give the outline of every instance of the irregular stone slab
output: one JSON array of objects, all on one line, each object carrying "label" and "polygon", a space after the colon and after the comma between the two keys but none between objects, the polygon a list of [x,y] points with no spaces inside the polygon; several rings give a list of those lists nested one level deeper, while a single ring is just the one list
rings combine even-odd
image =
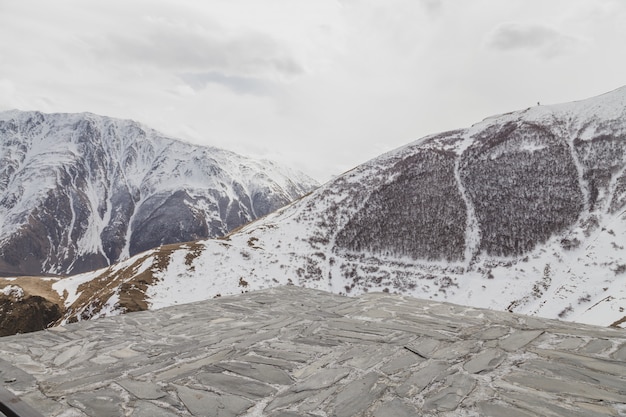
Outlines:
[{"label": "irregular stone slab", "polygon": [[480,331],[475,335],[477,339],[486,340],[493,340],[498,339],[508,334],[510,330],[510,327],[498,326],[493,326],[481,331]]},{"label": "irregular stone slab", "polygon": [[244,376],[271,384],[282,385],[290,385],[293,381],[287,372],[277,367],[269,365],[241,362],[222,362],[215,365],[218,367],[231,372]]},{"label": "irregular stone slab", "polygon": [[122,370],[114,370],[110,372],[103,372],[101,368],[94,371],[92,375],[73,379],[71,374],[66,376],[51,378],[40,383],[40,388],[45,394],[53,397],[66,395],[66,394],[80,390],[91,390],[107,386],[109,382],[118,379],[122,374]]},{"label": "irregular stone slab", "polygon": [[380,368],[381,371],[388,375],[392,375],[402,370],[406,370],[412,366],[424,360],[423,358],[417,355],[412,352],[406,350],[399,353],[396,357],[392,359]]},{"label": "irregular stone slab", "polygon": [[551,326],[546,322],[546,321],[536,317],[528,316],[524,316],[521,320],[525,325],[525,329],[530,330],[545,330]]},{"label": "irregular stone slab", "polygon": [[563,398],[559,393],[552,396],[543,392],[539,393],[530,391],[515,392],[501,391],[499,395],[507,402],[515,406],[536,416],[590,417],[604,417],[614,415],[618,415],[613,411],[606,414],[599,414],[588,408],[575,409],[561,399]]},{"label": "irregular stone slab", "polygon": [[294,342],[308,345],[313,346],[332,347],[342,345],[341,341],[327,338],[311,337],[301,337],[293,340]]},{"label": "irregular stone slab", "polygon": [[626,403],[626,395],[616,393],[585,383],[569,380],[567,381],[543,376],[523,374],[516,373],[506,376],[504,380],[539,391],[572,395],[579,398],[586,398],[599,401],[610,401]]},{"label": "irregular stone slab", "polygon": [[573,350],[578,348],[582,345],[584,341],[582,339],[578,338],[567,338],[567,339],[560,340],[556,346],[558,349],[569,350]]},{"label": "irregular stone slab", "polygon": [[552,359],[559,359],[576,366],[585,367],[589,369],[614,375],[621,376],[626,375],[626,363],[623,361],[616,361],[591,357],[554,350],[538,349],[529,349],[534,353],[545,358]]},{"label": "irregular stone slab", "polygon": [[111,390],[106,389],[90,392],[81,392],[72,394],[67,397],[67,403],[72,406],[78,408],[90,417],[111,417],[124,416],[125,413],[121,406],[122,402],[122,398],[115,392]]},{"label": "irregular stone slab", "polygon": [[374,413],[374,417],[414,417],[419,415],[418,411],[414,407],[403,402],[399,399],[393,399],[393,400],[384,402],[379,406],[376,409]]},{"label": "irregular stone slab", "polygon": [[243,413],[253,406],[254,403],[246,399],[237,396],[226,394],[218,394],[207,391],[192,389],[185,386],[174,385],[175,388],[181,400],[189,411],[195,416],[212,417],[234,417]]},{"label": "irregular stone slab", "polygon": [[469,354],[479,350],[480,346],[478,342],[473,340],[464,340],[447,346],[443,348],[436,350],[431,354],[431,358],[436,359],[444,359],[448,360],[453,361],[459,360]]},{"label": "irregular stone slab", "polygon": [[[296,351],[283,351],[274,349],[262,348],[258,348],[253,350],[255,354],[272,358],[282,359],[288,361],[292,361],[299,362],[303,363],[308,361],[311,356],[299,353]],[[293,346],[291,347],[295,350]]]},{"label": "irregular stone slab", "polygon": [[344,317],[340,317],[340,318],[324,321],[325,328],[330,328],[334,330],[344,330],[348,332],[365,333],[375,335],[388,337],[390,333],[390,329],[376,322],[365,322],[361,320]]},{"label": "irregular stone slab", "polygon": [[[265,325],[261,326],[262,330],[272,331],[277,330],[282,330],[290,327],[297,322],[301,322],[302,318],[298,316],[291,316],[286,318],[281,318]],[[317,316],[321,314],[325,314],[318,310],[313,313]],[[330,312],[329,316],[333,314]],[[269,337],[264,340],[270,339]]]},{"label": "irregular stone slab", "polygon": [[298,383],[291,388],[292,391],[297,392],[323,389],[329,387],[349,375],[350,370],[346,368],[333,368],[331,369],[325,369],[314,374],[304,381]]},{"label": "irregular stone slab", "polygon": [[506,406],[491,403],[487,402],[479,402],[477,406],[480,412],[480,416],[483,417],[535,417],[535,414],[530,414],[521,410],[510,405]]},{"label": "irregular stone slab", "polygon": [[499,344],[502,349],[506,351],[511,352],[515,351],[525,346],[545,332],[542,330],[517,330],[507,337],[507,338],[500,340]]},{"label": "irregular stone slab", "polygon": [[17,391],[26,391],[35,387],[36,379],[31,375],[25,372],[21,369],[12,365],[7,361],[0,359],[0,384],[5,387]]},{"label": "irregular stone slab", "polygon": [[139,401],[135,403],[135,407],[130,417],[176,417],[177,414],[162,408],[152,403],[145,401]]},{"label": "irregular stone slab", "polygon": [[294,406],[311,396],[311,391],[302,391],[298,392],[288,391],[284,393],[277,396],[265,407],[264,412],[268,413],[278,409],[283,408]]},{"label": "irregular stone slab", "polygon": [[[45,416],[57,416],[62,414],[65,407],[61,404],[45,396],[39,391],[34,391],[24,395],[20,397],[25,403],[29,405],[37,411]],[[2,414],[0,412],[0,417]]]},{"label": "irregular stone slab", "polygon": [[378,319],[376,318],[388,319],[393,317],[393,313],[386,310],[380,309],[369,309],[364,315],[367,317],[373,318]]},{"label": "irregular stone slab", "polygon": [[207,357],[188,362],[182,363],[161,373],[157,374],[157,381],[174,381],[184,376],[192,374],[198,370],[205,366],[214,364],[230,357],[233,351],[232,349],[224,349]]},{"label": "irregular stone slab", "polygon": [[124,380],[115,381],[125,389],[136,397],[140,399],[147,400],[152,400],[161,398],[167,395],[162,391],[158,385],[151,383],[124,379]]},{"label": "irregular stone slab", "polygon": [[447,377],[445,383],[446,387],[433,394],[426,397],[423,408],[425,410],[448,411],[454,411],[459,405],[462,400],[474,389],[476,382],[474,379],[466,375],[460,374],[455,374]]},{"label": "irregular stone slab", "polygon": [[338,388],[336,385],[327,389],[316,392],[318,393],[307,398],[298,406],[298,410],[305,412],[312,412],[320,410],[322,404],[332,395],[336,392]]},{"label": "irregular stone slab", "polygon": [[413,319],[396,316],[396,322],[390,322],[392,321],[385,322],[385,326],[389,328],[389,330],[395,330],[403,332],[407,334],[419,335],[420,336],[430,338],[441,341],[453,341],[458,339],[458,336],[451,332],[440,329],[433,326],[430,327],[414,318]]},{"label": "irregular stone slab", "polygon": [[253,400],[265,397],[274,393],[276,389],[268,385],[255,381],[239,377],[218,373],[212,373],[204,372],[196,375],[196,379],[202,384],[213,389],[217,389],[226,393],[242,396]]},{"label": "irregular stone slab", "polygon": [[368,373],[363,377],[352,382],[347,385],[338,393],[333,402],[332,406],[332,410],[329,414],[334,417],[351,417],[356,415],[368,408],[375,401],[381,396],[387,387],[384,384],[378,383],[379,377],[376,373]]},{"label": "irregular stone slab", "polygon": [[127,348],[120,349],[109,353],[110,356],[120,359],[132,358],[137,356],[141,354],[140,352],[134,350],[129,347],[125,347]]},{"label": "irregular stone slab", "polygon": [[275,358],[271,358],[257,355],[250,354],[246,354],[246,355],[239,358],[241,360],[246,362],[257,363],[275,366],[287,370],[291,370],[295,368],[297,364],[289,361]]},{"label": "irregular stone slab", "polygon": [[595,339],[591,341],[579,351],[592,354],[597,354],[606,350],[607,350],[613,346],[612,342],[608,340],[599,339]]},{"label": "irregular stone slab", "polygon": [[342,364],[354,367],[365,371],[383,362],[388,356],[388,352],[383,349],[379,349],[374,347],[368,348],[362,346],[359,348],[355,348],[350,355],[351,357]]},{"label": "irregular stone slab", "polygon": [[90,365],[89,363],[85,364],[84,363],[90,360],[95,356],[95,352],[91,351],[89,351],[85,352],[84,350],[77,355],[68,362],[65,366],[68,368],[87,366],[91,366]]},{"label": "irregular stone slab", "polygon": [[65,363],[71,359],[81,351],[82,347],[79,345],[74,345],[69,347],[56,356],[53,362],[55,366],[59,366]]},{"label": "irregular stone slab", "polygon": [[606,338],[611,338],[612,336],[619,337],[618,335],[624,330],[622,329],[608,328],[604,327],[588,325],[572,322],[565,322],[561,321],[547,320],[551,324],[548,328],[549,332],[554,334],[557,333],[562,336],[572,336],[586,338],[597,338],[601,339]]},{"label": "irregular stone slab", "polygon": [[308,361],[312,358],[319,354],[323,354],[328,353],[328,349],[324,346],[304,344],[296,344],[295,339],[296,333],[287,333],[285,339],[281,340],[276,339],[268,342],[267,345],[271,348],[289,355],[293,354],[300,355],[304,355],[304,362]]},{"label": "irregular stone slab", "polygon": [[619,392],[623,390],[626,385],[626,376],[619,377],[595,371],[585,368],[578,367],[568,364],[537,359],[528,361],[521,366],[523,369],[532,371],[537,374],[549,372],[555,376],[562,379],[566,379],[588,383],[592,385],[601,385],[605,387]]},{"label": "irregular stone slab", "polygon": [[136,369],[129,371],[127,375],[130,377],[138,377],[147,374],[152,374],[156,372],[162,371],[164,369],[171,369],[174,364],[176,363],[175,360],[165,355],[161,355],[157,358],[154,358],[154,363],[144,366],[140,366]]},{"label": "irregular stone slab", "polygon": [[396,388],[396,392],[402,397],[413,396],[419,393],[434,381],[439,378],[443,378],[447,375],[446,371],[450,368],[448,362],[438,361],[429,361],[426,366],[413,373],[405,382]]},{"label": "irregular stone slab", "polygon": [[112,357],[107,354],[102,354],[104,355],[99,355],[95,356],[90,359],[90,362],[94,363],[98,365],[110,365],[118,362],[118,359]]},{"label": "irregular stone slab", "polygon": [[470,360],[465,363],[463,367],[468,372],[474,374],[486,371],[490,371],[494,369],[501,364],[504,359],[506,358],[506,354],[502,350],[496,349],[488,349],[475,356]]},{"label": "irregular stone slab", "polygon": [[344,357],[340,353],[334,351],[326,355],[325,355],[311,363],[306,366],[300,368],[293,371],[292,374],[297,380],[301,380],[305,379],[314,374],[328,368],[331,363],[336,363],[340,362],[339,357]]},{"label": "irregular stone slab", "polygon": [[275,338],[278,335],[279,331],[277,328],[276,330],[266,331],[256,333],[252,335],[248,334],[243,340],[235,344],[234,346],[236,349],[243,350],[258,343],[259,342]]},{"label": "irregular stone slab", "polygon": [[303,413],[291,411],[278,411],[268,415],[267,417],[316,417],[315,415],[307,413]]},{"label": "irregular stone slab", "polygon": [[626,361],[626,344],[623,344],[620,348],[615,351],[611,356],[615,359],[621,361]]},{"label": "irregular stone slab", "polygon": [[583,413],[589,413],[590,417],[601,416],[618,416],[617,412],[612,408],[607,407],[603,405],[593,403],[577,401],[575,404],[578,407],[583,410]]},{"label": "irregular stone slab", "polygon": [[424,337],[418,338],[418,340],[407,345],[406,348],[412,352],[424,358],[431,358],[431,354],[440,346],[441,342],[435,339]]}]

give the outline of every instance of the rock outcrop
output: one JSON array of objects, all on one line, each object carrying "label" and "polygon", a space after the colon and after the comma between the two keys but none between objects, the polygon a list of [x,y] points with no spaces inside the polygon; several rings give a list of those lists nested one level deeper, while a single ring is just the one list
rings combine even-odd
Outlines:
[{"label": "rock outcrop", "polygon": [[379,293],[350,298],[293,286],[288,286],[168,308],[73,324],[51,330],[0,339],[0,371],[6,388],[19,395],[23,401],[47,416],[86,415],[93,417],[133,416],[320,416],[414,416],[451,417],[460,415],[493,417],[508,416],[616,416],[622,414],[626,400],[626,335],[622,330],[575,324]]}]

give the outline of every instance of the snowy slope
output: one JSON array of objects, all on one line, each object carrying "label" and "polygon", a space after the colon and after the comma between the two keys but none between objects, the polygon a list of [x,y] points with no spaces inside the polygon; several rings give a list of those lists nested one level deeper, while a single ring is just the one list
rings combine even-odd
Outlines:
[{"label": "snowy slope", "polygon": [[[142,308],[155,308],[289,283],[350,295],[381,290],[475,306],[602,325],[626,326],[626,87],[604,95],[575,103],[535,107],[489,118],[470,128],[429,136],[361,165],[292,204],[221,239],[169,246],[136,256],[118,266],[58,281],[53,288],[61,294],[67,293],[65,321]],[[90,283],[103,290],[94,295],[93,289],[78,283]]]},{"label": "snowy slope", "polygon": [[133,121],[120,120],[88,114],[44,114],[37,112],[8,111],[0,114],[0,273],[63,274],[81,272],[109,265],[159,245],[221,236],[237,227],[289,203],[317,186],[314,181],[302,174],[280,167],[269,161],[255,161],[221,149],[197,146],[168,138]]}]

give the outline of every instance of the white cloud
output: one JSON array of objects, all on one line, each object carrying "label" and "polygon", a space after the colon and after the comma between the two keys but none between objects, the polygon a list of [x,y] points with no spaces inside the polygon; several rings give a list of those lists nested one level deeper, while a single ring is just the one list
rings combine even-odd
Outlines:
[{"label": "white cloud", "polygon": [[530,23],[508,22],[499,25],[487,35],[486,44],[489,48],[506,51],[523,50],[529,50],[536,51],[546,57],[551,57],[575,51],[583,42],[576,37],[565,34],[545,25]]},{"label": "white cloud", "polygon": [[620,52],[626,39],[626,3],[622,0],[333,0],[123,0],[90,3],[83,0],[22,0],[0,4],[0,107],[74,112],[85,111],[138,120],[182,139],[228,148],[253,156],[273,158],[303,170],[323,180],[390,149],[429,133],[466,126],[491,114],[527,107],[538,101],[546,103],[580,99],[624,85],[626,58]]},{"label": "white cloud", "polygon": [[96,57],[104,57],[123,63],[156,67],[162,70],[168,70],[190,72],[215,72],[236,76],[262,76],[273,78],[289,77],[302,73],[303,69],[289,50],[288,46],[266,34],[249,31],[238,33],[230,33],[224,28],[210,21],[200,25],[189,21],[150,17],[141,19],[141,25],[135,27],[131,33],[121,32],[107,34],[103,39],[85,39],[91,46],[91,52]]}]

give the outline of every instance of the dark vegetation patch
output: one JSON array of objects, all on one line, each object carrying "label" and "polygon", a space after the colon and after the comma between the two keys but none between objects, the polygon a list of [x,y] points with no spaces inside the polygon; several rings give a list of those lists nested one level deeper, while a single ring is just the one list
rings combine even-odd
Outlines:
[{"label": "dark vegetation patch", "polygon": [[195,259],[201,255],[204,249],[204,245],[197,242],[191,242],[187,244],[189,248],[187,253],[185,256],[185,265],[189,268],[190,272],[195,270],[193,263]]},{"label": "dark vegetation patch", "polygon": [[372,192],[369,198],[338,234],[336,240],[337,247],[357,252],[364,251],[382,255],[405,256],[415,259],[437,260],[442,259],[453,261],[462,259],[464,254],[466,215],[466,208],[458,188],[454,174],[455,164],[455,153],[436,150],[421,150],[416,153],[399,161],[385,173],[388,181]]},{"label": "dark vegetation patch", "polygon": [[[473,203],[481,232],[480,249],[490,255],[503,256],[518,256],[533,249],[538,244],[544,242],[551,236],[574,224],[583,210],[583,197],[578,180],[578,175],[569,147],[563,138],[559,138],[540,126],[524,123],[519,125],[510,123],[485,130],[464,154],[460,166],[460,174]],[[524,150],[523,143],[541,144],[541,148],[533,151]]]},{"label": "dark vegetation patch", "polygon": [[[618,180],[618,189],[612,200],[607,202],[604,199],[612,197],[608,194],[610,184],[613,177],[624,165],[624,161],[626,154],[626,137],[622,137],[606,134],[600,134],[590,140],[582,140],[578,139],[574,140],[574,147],[579,160],[584,168],[584,180],[588,187],[590,195],[589,205],[591,210],[594,210],[599,204],[603,205],[609,203],[611,212],[616,211],[623,206],[626,195],[622,195],[626,190],[622,190],[624,179]],[[601,130],[602,126],[597,127]]]}]

